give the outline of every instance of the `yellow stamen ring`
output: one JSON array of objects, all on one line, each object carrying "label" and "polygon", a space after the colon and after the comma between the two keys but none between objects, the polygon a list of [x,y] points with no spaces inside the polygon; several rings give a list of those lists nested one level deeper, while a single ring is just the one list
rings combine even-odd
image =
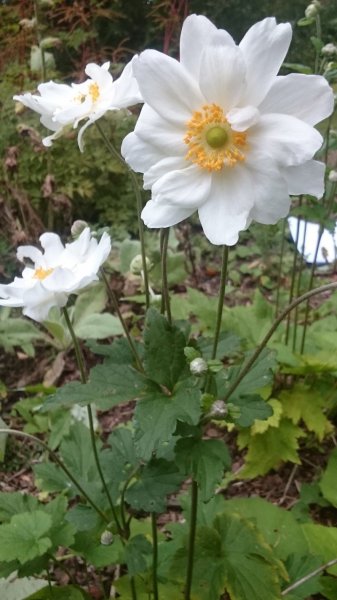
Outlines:
[{"label": "yellow stamen ring", "polygon": [[33,277],[34,278],[42,281],[52,273],[54,269],[53,268],[45,269],[41,268],[43,267],[38,267],[35,271]]},{"label": "yellow stamen ring", "polygon": [[98,84],[94,82],[89,85],[89,94],[91,97],[93,102],[96,102],[98,99],[100,95],[100,92]]},{"label": "yellow stamen ring", "polygon": [[185,158],[205,169],[212,171],[218,171],[225,167],[233,167],[239,162],[245,160],[244,150],[247,148],[246,133],[233,131],[226,118],[221,107],[215,104],[203,106],[200,111],[194,111],[192,117],[187,124],[187,131],[184,141],[188,147],[188,151]]}]

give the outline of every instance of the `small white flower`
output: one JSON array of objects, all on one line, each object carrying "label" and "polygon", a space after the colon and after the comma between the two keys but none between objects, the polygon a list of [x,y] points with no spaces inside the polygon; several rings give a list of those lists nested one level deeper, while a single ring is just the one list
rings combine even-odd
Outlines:
[{"label": "small white flower", "polygon": [[74,242],[63,245],[58,235],[51,233],[45,233],[40,236],[40,243],[44,252],[32,246],[22,246],[17,249],[17,256],[19,260],[29,259],[33,266],[26,266],[21,277],[16,277],[12,283],[0,285],[0,306],[23,307],[23,314],[39,322],[46,319],[51,308],[55,306],[62,307],[66,305],[69,295],[77,292],[99,278],[97,274],[100,267],[108,257],[111,249],[111,241],[108,233],[103,233],[99,243],[91,235],[90,229],[86,228]]},{"label": "small white flower", "polygon": [[193,359],[190,364],[190,370],[191,374],[198,376],[200,376],[204,374],[208,371],[208,366],[206,361],[201,357],[196,357],[198,358]]},{"label": "small white flower", "polygon": [[317,16],[319,11],[320,7],[317,3],[311,3],[306,7],[305,12],[305,17],[308,18],[313,18]]},{"label": "small white flower", "polygon": [[141,214],[145,224],[151,228],[171,226],[188,217],[197,210],[205,234],[212,243],[232,245],[237,242],[239,231],[246,229],[253,220],[270,225],[288,214],[291,194],[309,194],[320,197],[324,188],[324,164],[312,159],[322,143],[322,136],[313,126],[333,111],[333,93],[322,76],[295,74],[277,76],[290,44],[292,32],[290,24],[276,24],[275,18],[267,18],[251,27],[238,47],[226,31],[217,29],[205,16],[190,15],[184,22],[180,42],[180,62],[155,50],[146,50],[135,60],[133,69],[145,102],[134,131],[125,138],[122,145],[122,154],[133,169],[144,174],[144,188],[151,190],[152,196]]},{"label": "small white flower", "polygon": [[106,62],[101,66],[91,63],[86,66],[85,73],[89,78],[81,84],[59,84],[52,81],[40,84],[38,88],[39,96],[29,93],[14,96],[14,100],[19,101],[26,106],[37,112],[41,115],[40,122],[55,133],[44,138],[42,143],[46,146],[51,146],[53,141],[62,135],[66,129],[70,127],[77,128],[79,123],[86,119],[86,123],[80,128],[78,135],[79,150],[83,151],[83,134],[86,128],[105,114],[108,110],[117,110],[131,106],[142,101],[137,83],[132,72],[132,60],[126,66],[118,79],[114,82],[109,70],[110,63]]}]

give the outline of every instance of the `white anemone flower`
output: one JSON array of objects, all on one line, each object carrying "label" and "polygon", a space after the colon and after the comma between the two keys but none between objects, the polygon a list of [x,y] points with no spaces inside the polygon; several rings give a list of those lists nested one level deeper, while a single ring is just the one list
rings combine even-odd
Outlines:
[{"label": "white anemone flower", "polygon": [[64,307],[70,294],[75,294],[92,282],[98,279],[97,272],[109,255],[111,248],[110,236],[104,232],[99,242],[92,236],[88,226],[76,240],[64,246],[58,235],[51,233],[45,233],[40,236],[40,243],[44,252],[33,246],[24,246],[18,247],[17,256],[20,261],[27,259],[33,264],[25,267],[21,277],[16,277],[12,283],[0,285],[0,305],[12,307],[23,307],[23,314],[39,322],[46,319],[51,308],[55,306]]},{"label": "white anemone flower", "polygon": [[295,217],[288,217],[288,223],[292,239],[297,245],[297,250],[305,259],[307,263],[313,263],[314,261],[319,265],[332,264],[336,259],[337,237],[337,223],[332,234],[326,227],[320,233],[320,225],[317,223],[308,222],[302,219]]},{"label": "white anemone flower", "polygon": [[89,78],[81,84],[59,84],[52,81],[40,84],[38,88],[39,95],[34,95],[30,93],[14,96],[14,100],[18,101],[41,115],[40,122],[55,133],[44,138],[42,143],[46,146],[51,146],[53,141],[59,137],[70,127],[77,128],[79,123],[86,118],[86,122],[80,129],[78,135],[79,150],[83,151],[83,134],[87,127],[100,118],[109,110],[117,110],[131,106],[142,101],[136,80],[132,73],[132,61],[127,64],[119,78],[115,82],[109,72],[110,63],[106,62],[101,66],[91,63],[86,66],[85,73]]},{"label": "white anemone flower", "polygon": [[267,18],[251,27],[238,46],[226,31],[217,29],[205,16],[190,15],[184,22],[180,42],[180,62],[157,51],[147,49],[134,61],[133,70],[145,103],[134,131],[125,138],[122,145],[122,154],[133,170],[144,173],[144,188],[151,190],[152,195],[141,216],[148,227],[168,227],[181,221],[197,210],[205,234],[212,243],[232,245],[237,242],[239,231],[246,229],[253,220],[265,224],[272,224],[288,214],[290,203],[289,196],[306,193],[319,197],[323,194],[324,164],[312,159],[322,143],[322,135],[312,126],[326,117],[333,111],[333,93],[322,76],[295,74],[277,76],[290,44],[292,33],[290,24],[276,24],[275,18]]}]

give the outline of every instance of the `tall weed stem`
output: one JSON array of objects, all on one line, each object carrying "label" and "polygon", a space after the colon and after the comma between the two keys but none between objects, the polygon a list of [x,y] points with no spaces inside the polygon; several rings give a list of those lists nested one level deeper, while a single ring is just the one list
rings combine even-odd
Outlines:
[{"label": "tall weed stem", "polygon": [[226,285],[228,266],[228,260],[229,250],[228,246],[224,245],[222,253],[222,262],[219,292],[217,315],[212,354],[212,359],[216,358],[217,349],[218,345],[221,327],[223,311],[224,299],[225,295]]},{"label": "tall weed stem", "polygon": [[191,489],[191,503],[190,526],[188,548],[187,565],[186,582],[184,594],[184,600],[191,600],[191,594],[193,574],[195,547],[197,516],[198,494],[198,486],[197,482],[193,479]]},{"label": "tall weed stem", "polygon": [[158,580],[157,576],[158,562],[158,537],[157,532],[156,513],[152,512],[151,514],[152,536],[153,549],[152,560],[152,567],[153,589],[153,596],[154,600],[158,600],[159,597],[158,592]]},{"label": "tall weed stem", "polygon": [[168,242],[169,238],[170,228],[166,228],[161,230],[161,245],[160,243],[161,250],[161,263],[162,285],[162,307],[165,307],[167,318],[169,323],[171,324],[172,320],[170,304],[170,300],[167,269],[167,264]]},{"label": "tall weed stem", "polygon": [[150,305],[150,301],[149,282],[145,248],[144,227],[141,217],[142,207],[142,198],[136,175],[124,160],[113,144],[106,135],[100,123],[96,120],[95,124],[107,147],[112,156],[126,169],[130,178],[136,198],[137,206],[137,212],[139,236],[141,246],[142,266],[144,282],[144,287],[146,303],[146,308],[148,309]]},{"label": "tall weed stem", "polygon": [[[123,531],[120,525],[114,505],[101,467],[97,449],[94,425],[92,409],[90,404],[87,404],[87,410],[91,442],[94,458],[99,476],[105,492],[119,535],[123,535]],[[87,378],[85,372],[84,359],[75,333],[66,306],[62,310],[73,342],[78,366],[80,371],[81,381],[83,385],[87,382]]]}]

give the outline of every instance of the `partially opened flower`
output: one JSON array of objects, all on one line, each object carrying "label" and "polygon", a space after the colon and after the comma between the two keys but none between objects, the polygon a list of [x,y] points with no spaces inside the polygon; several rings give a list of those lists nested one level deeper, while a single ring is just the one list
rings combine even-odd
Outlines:
[{"label": "partially opened flower", "polygon": [[110,62],[106,62],[101,66],[91,63],[87,65],[85,72],[89,78],[81,84],[59,84],[52,81],[40,84],[38,88],[39,96],[27,93],[13,98],[41,115],[40,122],[55,133],[44,138],[43,142],[45,146],[50,146],[54,140],[62,135],[65,130],[70,127],[77,128],[82,119],[87,121],[80,129],[78,136],[78,143],[81,151],[83,151],[83,134],[86,128],[110,110],[117,110],[131,106],[141,101],[139,89],[132,72],[132,60],[124,69],[118,80],[114,81],[109,71]]},{"label": "partially opened flower", "polygon": [[312,126],[329,115],[333,108],[333,94],[326,81],[320,76],[295,74],[276,76],[291,42],[291,28],[289,24],[276,24],[275,18],[267,18],[251,27],[238,47],[226,31],[217,29],[206,17],[192,15],[184,21],[180,43],[180,62],[157,51],[147,50],[135,60],[133,68],[145,103],[134,131],[125,138],[122,147],[123,156],[134,170],[144,173],[144,188],[152,190],[152,196],[141,216],[148,227],[166,227],[176,224],[198,210],[204,232],[212,243],[233,245],[237,242],[239,231],[246,229],[253,220],[270,225],[288,214],[290,203],[289,194],[307,193],[319,197],[323,194],[324,164],[311,159],[322,144],[322,136]]},{"label": "partially opened flower", "polygon": [[33,319],[40,322],[46,319],[51,308],[55,306],[64,307],[70,294],[76,293],[98,278],[97,274],[100,267],[108,257],[111,247],[111,241],[108,233],[103,233],[99,243],[92,236],[89,228],[86,228],[74,242],[63,245],[58,235],[51,233],[45,233],[40,236],[40,243],[44,252],[32,246],[22,246],[17,249],[17,258],[22,261],[28,258],[32,265],[24,268],[22,277],[16,277],[12,283],[0,285],[0,306],[23,307],[23,314]]}]

